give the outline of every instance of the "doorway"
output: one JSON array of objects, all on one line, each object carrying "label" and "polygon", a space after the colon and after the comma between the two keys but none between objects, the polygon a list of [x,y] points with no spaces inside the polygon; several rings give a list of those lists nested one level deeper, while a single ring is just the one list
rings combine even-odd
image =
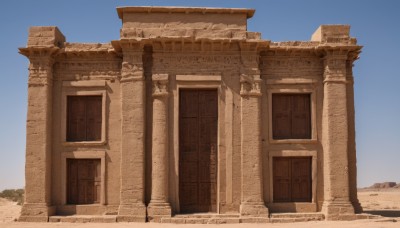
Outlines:
[{"label": "doorway", "polygon": [[218,118],[218,93],[216,89],[211,90],[195,89],[184,89],[179,91],[179,191],[180,213],[187,213],[217,212],[217,140]]}]

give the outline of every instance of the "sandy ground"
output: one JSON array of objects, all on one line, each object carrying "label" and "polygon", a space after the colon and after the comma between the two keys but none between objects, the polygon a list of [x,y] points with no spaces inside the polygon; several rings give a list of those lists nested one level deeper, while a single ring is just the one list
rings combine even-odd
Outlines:
[{"label": "sandy ground", "polygon": [[205,227],[210,228],[214,227],[223,228],[259,228],[264,227],[290,228],[288,227],[297,228],[331,227],[350,228],[356,228],[360,227],[367,228],[386,227],[390,228],[393,227],[400,228],[400,189],[395,191],[377,191],[365,190],[359,192],[359,199],[366,212],[380,215],[389,216],[384,219],[374,220],[361,220],[345,222],[316,222],[276,224],[236,224],[214,225],[205,225],[189,224],[185,225],[169,224],[139,223],[116,223],[110,224],[104,223],[100,224],[96,223],[84,223],[80,224],[66,223],[25,223],[13,222],[19,215],[21,207],[10,201],[0,198],[0,228],[21,228],[19,227],[36,228],[56,227],[65,228],[69,227],[80,228],[134,228],[138,227],[151,228],[170,228],[175,227],[194,228]]}]

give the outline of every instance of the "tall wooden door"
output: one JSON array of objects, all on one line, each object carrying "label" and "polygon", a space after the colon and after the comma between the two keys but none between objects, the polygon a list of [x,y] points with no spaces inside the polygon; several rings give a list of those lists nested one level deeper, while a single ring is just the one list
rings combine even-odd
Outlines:
[{"label": "tall wooden door", "polygon": [[218,97],[217,90],[180,90],[179,113],[179,193],[180,209],[181,213],[216,212],[217,196],[217,134],[218,112]]},{"label": "tall wooden door", "polygon": [[310,202],[312,193],[311,190],[311,157],[275,157],[273,160],[273,194],[274,202]]},{"label": "tall wooden door", "polygon": [[68,194],[67,199],[68,204],[91,204],[100,203],[101,169],[100,165],[102,161],[99,159],[67,159],[68,166],[67,179],[67,190]]}]

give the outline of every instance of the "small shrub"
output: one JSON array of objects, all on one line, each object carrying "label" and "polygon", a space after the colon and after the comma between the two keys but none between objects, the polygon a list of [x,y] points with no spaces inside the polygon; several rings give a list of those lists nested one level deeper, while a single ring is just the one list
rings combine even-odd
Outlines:
[{"label": "small shrub", "polygon": [[5,189],[0,193],[0,197],[5,198],[11,200],[15,202],[17,202],[18,205],[22,205],[24,201],[24,189]]}]

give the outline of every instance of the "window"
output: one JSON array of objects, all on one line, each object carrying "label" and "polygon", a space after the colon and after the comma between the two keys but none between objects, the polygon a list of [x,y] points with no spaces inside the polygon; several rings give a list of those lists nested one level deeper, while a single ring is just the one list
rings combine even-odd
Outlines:
[{"label": "window", "polygon": [[67,96],[67,142],[92,141],[101,141],[102,123],[102,96]]},{"label": "window", "polygon": [[273,139],[311,139],[311,117],[310,98],[310,94],[272,94],[272,129]]}]

